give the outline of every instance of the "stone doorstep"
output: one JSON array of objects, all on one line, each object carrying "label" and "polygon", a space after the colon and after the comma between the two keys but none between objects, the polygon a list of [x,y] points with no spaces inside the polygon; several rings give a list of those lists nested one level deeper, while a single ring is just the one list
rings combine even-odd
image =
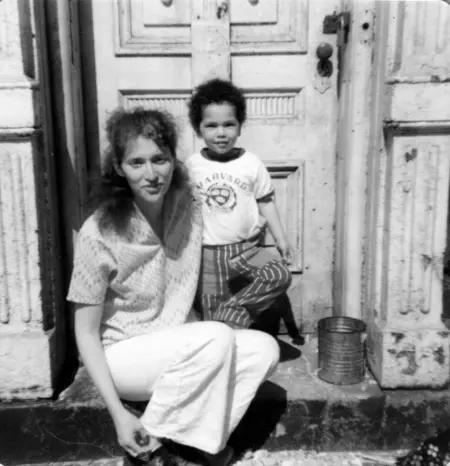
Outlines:
[{"label": "stone doorstep", "polygon": [[[233,466],[395,466],[395,462],[398,457],[405,453],[404,451],[387,452],[345,452],[341,453],[331,452],[317,452],[294,450],[273,452],[263,451],[260,450],[251,455],[247,455],[243,458],[233,462]],[[123,457],[97,459],[95,460],[74,461],[66,462],[36,463],[31,463],[20,465],[24,466],[123,466]]]},{"label": "stone doorstep", "polygon": [[[450,394],[448,390],[433,391],[429,390],[412,391],[402,390],[382,391],[369,373],[361,384],[350,386],[336,386],[321,381],[317,376],[317,341],[309,338],[302,347],[291,345],[286,338],[279,342],[282,350],[282,362],[276,374],[264,384],[230,441],[239,452],[249,449],[265,449],[271,451],[304,450],[324,452],[387,451],[413,448],[440,429],[450,428]],[[84,371],[80,370],[73,384],[62,395],[58,401],[0,402],[0,463],[6,466],[17,464],[92,461],[107,458],[116,458],[122,454],[117,444],[113,425],[101,399]]]}]

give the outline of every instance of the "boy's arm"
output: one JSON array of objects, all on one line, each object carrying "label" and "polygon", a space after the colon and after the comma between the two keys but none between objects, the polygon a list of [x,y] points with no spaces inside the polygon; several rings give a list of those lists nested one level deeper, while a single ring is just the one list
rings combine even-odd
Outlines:
[{"label": "boy's arm", "polygon": [[293,258],[293,253],[288,241],[280,219],[279,213],[274,200],[274,196],[272,195],[259,200],[258,201],[258,206],[260,214],[267,220],[268,226],[284,262],[291,265]]}]

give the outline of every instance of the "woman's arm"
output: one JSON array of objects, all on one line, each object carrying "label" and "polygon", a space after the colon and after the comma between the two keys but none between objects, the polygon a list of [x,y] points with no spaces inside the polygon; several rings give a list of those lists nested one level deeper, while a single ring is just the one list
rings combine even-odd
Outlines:
[{"label": "woman's arm", "polygon": [[75,333],[78,349],[81,357],[89,374],[104,400],[107,407],[110,413],[113,418],[119,416],[125,408],[121,402],[113,383],[106,361],[103,348],[100,339],[100,325],[103,305],[87,305],[77,304],[75,314]]},{"label": "woman's arm", "polygon": [[269,198],[258,201],[259,213],[267,220],[268,226],[283,259],[288,264],[292,263],[293,256],[292,251],[285,234],[273,196]]},{"label": "woman's arm", "polygon": [[91,305],[77,304],[75,314],[75,333],[78,349],[87,371],[104,400],[108,410],[112,417],[117,432],[119,444],[126,449],[132,454],[136,454],[142,451],[142,447],[137,444],[134,437],[136,432],[140,432],[141,438],[147,434],[142,425],[138,419],[124,407],[120,399],[116,390],[108,368],[103,348],[100,339],[100,327],[101,317],[103,310],[103,305]]}]

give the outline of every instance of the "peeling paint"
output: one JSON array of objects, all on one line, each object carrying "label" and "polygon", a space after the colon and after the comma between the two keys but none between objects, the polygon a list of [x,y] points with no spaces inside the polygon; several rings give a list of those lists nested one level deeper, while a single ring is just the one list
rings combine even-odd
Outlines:
[{"label": "peeling paint", "polygon": [[444,348],[441,346],[440,346],[434,350],[433,351],[433,357],[436,362],[440,365],[443,366],[445,363],[445,355]]},{"label": "peeling paint", "polygon": [[405,339],[405,335],[404,333],[392,332],[392,336],[393,336],[395,340],[395,344],[398,344],[404,337]]},{"label": "peeling paint", "polygon": [[404,358],[406,359],[407,366],[400,370],[401,373],[407,375],[413,375],[418,371],[419,367],[416,361],[416,350],[414,347],[411,349],[406,349],[399,351],[393,348],[387,350],[387,352],[393,356],[397,360]]},{"label": "peeling paint", "polygon": [[408,163],[416,159],[417,157],[417,150],[416,148],[412,148],[410,152],[406,152],[405,155],[405,159],[407,163]]},{"label": "peeling paint", "polygon": [[416,362],[416,354],[415,349],[411,350],[407,350],[399,351],[396,355],[396,359],[406,358],[407,362],[407,367],[401,370],[401,374],[402,373],[406,375],[414,375],[419,367]]},{"label": "peeling paint", "polygon": [[428,266],[432,263],[433,259],[429,255],[423,254],[421,254],[421,259],[422,265],[425,271],[426,269],[427,271]]}]

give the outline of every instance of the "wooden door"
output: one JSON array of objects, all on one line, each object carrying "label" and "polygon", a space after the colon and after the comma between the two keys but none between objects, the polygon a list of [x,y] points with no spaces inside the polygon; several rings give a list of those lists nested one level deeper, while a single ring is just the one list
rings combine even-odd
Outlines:
[{"label": "wooden door", "polygon": [[294,277],[289,296],[295,318],[304,330],[311,330],[319,318],[331,314],[332,304],[334,241],[337,94],[335,52],[332,57],[335,70],[330,77],[320,77],[317,71],[316,47],[322,42],[329,42],[335,48],[335,35],[322,35],[323,18],[337,9],[337,4],[331,0],[312,1],[304,0],[82,0],[81,23],[82,54],[84,58],[85,109],[88,140],[88,166],[93,167],[103,146],[103,129],[107,112],[118,105],[126,107],[140,106],[167,109],[177,117],[182,134],[179,151],[182,160],[201,146],[190,128],[187,119],[187,102],[193,87],[206,78],[214,76],[229,78],[245,91],[248,107],[248,120],[238,143],[260,156],[272,175],[283,220],[295,250]]}]

